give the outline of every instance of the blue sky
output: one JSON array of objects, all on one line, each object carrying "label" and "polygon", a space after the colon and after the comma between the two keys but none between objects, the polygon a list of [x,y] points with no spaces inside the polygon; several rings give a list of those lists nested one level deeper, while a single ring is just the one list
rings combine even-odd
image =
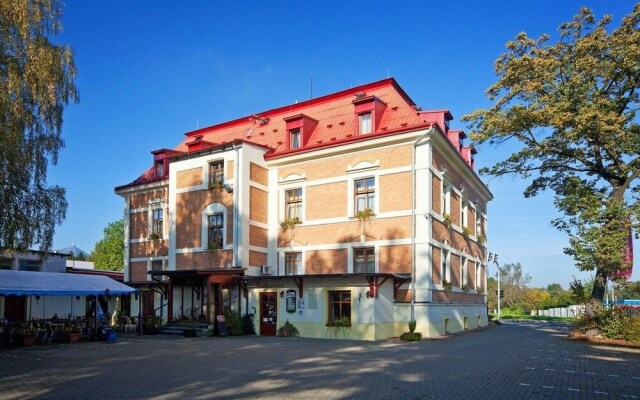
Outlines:
[{"label": "blue sky", "polygon": [[[449,109],[455,117],[452,127],[466,129],[458,118],[476,109],[490,106],[484,92],[495,80],[493,62],[504,50],[505,43],[522,30],[535,37],[547,32],[557,39],[557,26],[573,17],[581,6],[591,7],[598,17],[613,13],[615,26],[633,8],[634,1],[406,1],[397,3],[386,1],[352,2],[336,1],[309,2],[215,1],[120,1],[68,0],[63,12],[64,31],[57,40],[72,46],[79,74],[80,104],[67,107],[62,134],[66,142],[57,166],[50,168],[48,181],[66,187],[69,206],[66,220],[57,230],[53,246],[60,249],[73,243],[89,253],[102,235],[105,226],[123,215],[123,200],[114,194],[113,187],[130,182],[152,164],[151,150],[177,146],[185,132],[310,98],[312,77],[314,97],[392,76],[417,103],[425,109]],[[524,182],[508,177],[488,181],[495,198],[489,205],[489,248],[500,255],[500,262],[521,262],[536,287],[558,282],[566,289],[573,276],[584,278],[590,274],[579,272],[562,250],[568,239],[549,224],[557,215],[552,205],[553,196],[547,193],[532,199],[523,199]],[[510,148],[481,147],[475,161],[480,168],[508,156]]]}]

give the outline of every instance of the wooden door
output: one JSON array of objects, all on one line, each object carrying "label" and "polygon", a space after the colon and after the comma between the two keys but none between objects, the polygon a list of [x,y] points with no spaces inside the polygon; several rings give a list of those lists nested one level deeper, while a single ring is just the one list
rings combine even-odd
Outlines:
[{"label": "wooden door", "polygon": [[141,294],[142,303],[142,307],[143,317],[149,317],[154,316],[154,291],[142,291]]},{"label": "wooden door", "polygon": [[260,295],[260,335],[271,336],[276,336],[277,316],[277,292],[262,292]]}]

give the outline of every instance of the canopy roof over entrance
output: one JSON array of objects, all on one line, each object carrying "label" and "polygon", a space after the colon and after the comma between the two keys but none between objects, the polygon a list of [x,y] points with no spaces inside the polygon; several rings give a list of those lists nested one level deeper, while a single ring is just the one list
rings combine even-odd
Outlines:
[{"label": "canopy roof over entrance", "polygon": [[61,296],[84,295],[103,295],[107,293],[113,295],[128,294],[137,292],[137,290],[114,280],[106,276],[65,273],[37,272],[6,270],[0,270],[0,295],[26,295]]}]

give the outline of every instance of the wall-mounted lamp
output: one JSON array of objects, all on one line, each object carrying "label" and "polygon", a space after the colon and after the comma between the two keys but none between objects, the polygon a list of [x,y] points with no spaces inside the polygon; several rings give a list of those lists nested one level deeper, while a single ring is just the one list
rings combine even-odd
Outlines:
[{"label": "wall-mounted lamp", "polygon": [[370,291],[366,291],[365,296],[366,294],[367,299],[371,298]]},{"label": "wall-mounted lamp", "polygon": [[284,291],[280,291],[279,295],[280,295],[281,298],[283,298],[285,293]]},{"label": "wall-mounted lamp", "polygon": [[232,193],[233,191],[233,187],[228,184],[229,183],[225,183],[224,182],[223,187],[227,193]]}]

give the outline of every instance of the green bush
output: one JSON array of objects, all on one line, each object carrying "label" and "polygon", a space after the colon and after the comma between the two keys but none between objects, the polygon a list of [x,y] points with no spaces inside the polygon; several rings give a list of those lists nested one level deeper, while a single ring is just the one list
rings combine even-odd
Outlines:
[{"label": "green bush", "polygon": [[409,342],[416,341],[420,341],[423,335],[419,332],[404,332],[400,337],[401,340],[406,341],[411,341]]},{"label": "green bush", "polygon": [[278,330],[277,335],[281,337],[290,337],[299,336],[299,332],[297,328],[287,320],[286,320],[285,324],[281,326]]},{"label": "green bush", "polygon": [[242,316],[243,335],[256,335],[256,333],[253,321],[254,314],[246,314]]},{"label": "green bush", "polygon": [[640,317],[630,316],[626,310],[618,308],[606,309],[597,310],[593,319],[589,319],[584,316],[581,320],[581,326],[584,331],[595,328],[597,328],[603,336],[610,339],[625,340],[634,343],[640,343]]},{"label": "green bush", "polygon": [[640,317],[628,317],[627,321],[624,325],[622,329],[622,335],[626,340],[631,342],[635,344],[640,344]]},{"label": "green bush", "polygon": [[416,325],[416,321],[414,320],[410,321],[409,321],[408,325],[409,329],[409,332],[412,333],[415,331]]},{"label": "green bush", "polygon": [[241,318],[238,314],[234,312],[229,311],[224,313],[228,335],[231,336],[243,336],[243,322]]}]

